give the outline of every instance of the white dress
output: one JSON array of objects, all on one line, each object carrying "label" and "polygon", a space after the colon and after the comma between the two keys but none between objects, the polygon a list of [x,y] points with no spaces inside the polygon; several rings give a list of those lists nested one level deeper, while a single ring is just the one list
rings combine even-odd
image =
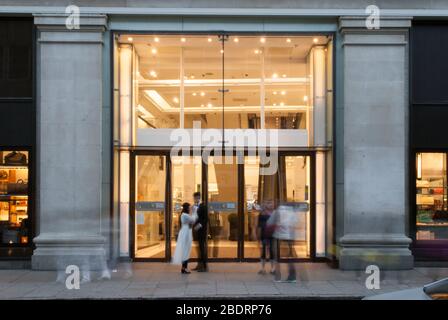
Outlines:
[{"label": "white dress", "polygon": [[178,236],[175,251],[172,260],[172,264],[182,264],[182,262],[188,260],[190,256],[192,245],[193,238],[191,225],[195,223],[197,219],[197,214],[190,215],[186,213],[181,213],[181,227]]}]

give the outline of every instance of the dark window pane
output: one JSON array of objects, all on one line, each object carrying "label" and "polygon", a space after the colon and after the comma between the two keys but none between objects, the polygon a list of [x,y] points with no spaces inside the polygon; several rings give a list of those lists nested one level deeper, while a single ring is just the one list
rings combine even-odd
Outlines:
[{"label": "dark window pane", "polygon": [[3,79],[4,77],[4,66],[3,68],[4,63],[4,59],[3,54],[4,56],[4,50],[3,46],[0,45],[0,79]]},{"label": "dark window pane", "polygon": [[11,46],[9,52],[9,79],[25,79],[23,80],[29,79],[30,67],[30,47],[25,45],[20,45],[16,46]]},{"label": "dark window pane", "polygon": [[0,19],[0,98],[15,98],[32,97],[32,37],[33,27],[32,20],[20,19],[14,20],[9,18]]}]

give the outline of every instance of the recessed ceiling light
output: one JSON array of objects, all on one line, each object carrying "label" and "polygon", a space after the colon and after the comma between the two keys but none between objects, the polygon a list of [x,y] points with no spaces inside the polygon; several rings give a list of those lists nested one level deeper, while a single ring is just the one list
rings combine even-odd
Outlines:
[{"label": "recessed ceiling light", "polygon": [[204,104],[201,104],[201,107],[204,107]]},{"label": "recessed ceiling light", "polygon": [[205,92],[201,92],[200,94],[201,96],[205,96]]},{"label": "recessed ceiling light", "polygon": [[179,99],[176,97],[174,97],[173,100],[173,102],[177,104],[178,102],[179,104]]},{"label": "recessed ceiling light", "polygon": [[286,41],[287,43],[291,43],[291,39],[289,38],[287,38]]},{"label": "recessed ceiling light", "polygon": [[265,43],[266,42],[266,38],[262,37],[261,36],[260,41],[261,43]]},{"label": "recessed ceiling light", "polygon": [[287,78],[285,77],[288,75],[284,74],[282,76],[283,78]]},{"label": "recessed ceiling light", "polygon": [[132,42],[133,40],[133,38],[132,37],[128,37],[128,41]]},{"label": "recessed ceiling light", "polygon": [[212,42],[212,38],[209,37],[207,40],[209,41],[207,42]]},{"label": "recessed ceiling light", "polygon": [[225,50],[221,49],[220,52],[222,54],[225,52],[223,51]]},{"label": "recessed ceiling light", "polygon": [[159,42],[161,40],[157,37],[155,37],[154,40],[155,42]]},{"label": "recessed ceiling light", "polygon": [[303,98],[303,99],[306,103],[308,100],[308,96],[305,95]]},{"label": "recessed ceiling light", "polygon": [[152,69],[149,73],[151,77],[157,77],[157,73],[153,70]]},{"label": "recessed ceiling light", "polygon": [[272,76],[272,78],[278,78],[278,74],[277,73],[273,73]]},{"label": "recessed ceiling light", "polygon": [[260,50],[256,49],[254,51],[255,54],[259,54],[260,52]]},{"label": "recessed ceiling light", "polygon": [[210,103],[208,103],[207,106],[208,108],[212,108],[214,106]]},{"label": "recessed ceiling light", "polygon": [[318,43],[318,38],[314,38],[313,41],[314,43]]},{"label": "recessed ceiling light", "polygon": [[198,94],[195,92],[193,92],[192,95],[195,96]]},{"label": "recessed ceiling light", "polygon": [[275,91],[272,93],[275,95],[277,95],[277,92]]},{"label": "recessed ceiling light", "polygon": [[273,106],[276,106],[278,104],[274,103],[273,102]]},{"label": "recessed ceiling light", "polygon": [[283,101],[282,103],[281,101],[280,106],[284,106],[285,105]]},{"label": "recessed ceiling light", "polygon": [[196,77],[193,75],[191,75],[190,78],[193,79]]},{"label": "recessed ceiling light", "polygon": [[181,40],[181,42],[186,42],[186,38],[183,37],[179,40]]},{"label": "recessed ceiling light", "polygon": [[157,49],[155,48],[154,47],[151,51],[152,54],[156,54],[157,53]]},{"label": "recessed ceiling light", "polygon": [[281,95],[285,95],[286,93],[286,91],[281,91]]},{"label": "recessed ceiling light", "polygon": [[235,42],[239,42],[239,39],[238,38],[234,38],[233,41]]}]

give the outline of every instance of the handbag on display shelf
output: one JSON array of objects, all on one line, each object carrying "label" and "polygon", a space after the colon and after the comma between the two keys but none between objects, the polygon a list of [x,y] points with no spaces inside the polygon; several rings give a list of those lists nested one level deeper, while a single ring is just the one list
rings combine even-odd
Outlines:
[{"label": "handbag on display shelf", "polygon": [[8,165],[26,165],[27,163],[27,156],[24,154],[19,152],[13,151],[5,156],[5,164]]},{"label": "handbag on display shelf", "polygon": [[0,180],[4,180],[8,179],[8,171],[4,170],[0,170]]},{"label": "handbag on display shelf", "polygon": [[20,179],[15,183],[8,183],[7,186],[7,192],[8,194],[21,195],[26,195],[28,192],[28,183],[25,181],[21,179]]}]

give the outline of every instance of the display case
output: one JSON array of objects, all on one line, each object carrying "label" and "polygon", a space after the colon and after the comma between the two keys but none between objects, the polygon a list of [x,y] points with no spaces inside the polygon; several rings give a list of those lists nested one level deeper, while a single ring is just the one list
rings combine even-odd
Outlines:
[{"label": "display case", "polygon": [[0,149],[0,246],[19,246],[28,245],[30,233],[29,214],[29,198],[30,194],[29,185],[29,151],[25,150],[10,150]]}]

